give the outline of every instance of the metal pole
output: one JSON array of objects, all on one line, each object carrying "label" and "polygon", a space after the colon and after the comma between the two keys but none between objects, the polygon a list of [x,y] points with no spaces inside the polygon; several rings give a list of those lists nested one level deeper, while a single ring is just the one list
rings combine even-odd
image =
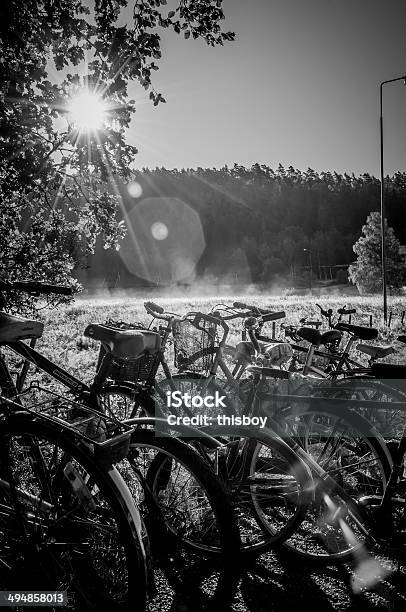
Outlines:
[{"label": "metal pole", "polygon": [[384,324],[387,325],[387,297],[386,274],[386,248],[385,225],[385,211],[384,188],[384,162],[383,153],[384,155],[383,140],[383,83],[381,83],[380,88],[380,202],[381,224],[381,258],[383,305]]},{"label": "metal pole", "polygon": [[388,316],[387,303],[387,285],[386,262],[386,247],[385,224],[385,210],[384,177],[384,159],[383,136],[383,85],[397,81],[404,80],[406,85],[406,76],[396,78],[385,81],[380,84],[380,184],[380,202],[381,224],[381,243],[382,275],[383,308],[384,320],[385,326],[387,323]]}]

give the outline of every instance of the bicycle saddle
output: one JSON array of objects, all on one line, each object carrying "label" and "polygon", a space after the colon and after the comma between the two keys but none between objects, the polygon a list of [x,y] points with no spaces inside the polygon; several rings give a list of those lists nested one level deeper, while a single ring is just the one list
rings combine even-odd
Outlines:
[{"label": "bicycle saddle", "polygon": [[376,363],[371,366],[371,373],[374,377],[378,378],[387,379],[406,379],[406,366],[404,365],[393,364],[383,363]]},{"label": "bicycle saddle", "polygon": [[329,330],[321,334],[320,344],[326,345],[326,344],[340,340],[341,340],[342,336],[341,332],[337,330]]},{"label": "bicycle saddle", "polygon": [[100,341],[105,348],[115,357],[123,359],[135,359],[140,357],[145,353],[156,353],[160,348],[160,337],[159,333],[146,330],[119,330],[99,324],[89,324],[84,332],[84,336]]},{"label": "bicycle saddle", "polygon": [[358,350],[368,355],[374,359],[378,359],[383,358],[395,352],[395,349],[391,346],[377,346],[371,345],[359,344],[356,346],[357,350]]},{"label": "bicycle saddle", "polygon": [[44,325],[40,322],[19,317],[2,312],[0,312],[0,342],[4,343],[7,342],[14,342],[20,340],[35,338],[40,338],[43,333]]},{"label": "bicycle saddle", "polygon": [[377,338],[378,334],[378,330],[374,328],[367,327],[354,325],[340,322],[335,325],[336,329],[349,333],[353,335],[362,340],[373,340]]},{"label": "bicycle saddle", "polygon": [[319,346],[321,341],[322,335],[319,331],[313,328],[307,327],[301,327],[296,332],[299,337],[307,341],[315,346]]}]

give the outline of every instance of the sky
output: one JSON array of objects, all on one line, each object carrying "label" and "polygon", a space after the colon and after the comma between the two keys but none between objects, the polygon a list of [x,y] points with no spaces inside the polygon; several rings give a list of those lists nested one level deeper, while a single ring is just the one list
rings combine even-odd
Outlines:
[{"label": "sky", "polygon": [[[236,40],[222,47],[210,48],[203,41],[186,40],[172,32],[163,31],[162,42],[163,57],[153,85],[166,97],[167,103],[154,107],[141,87],[134,84],[128,89],[137,102],[137,111],[128,133],[128,140],[140,150],[135,162],[137,168],[163,166],[167,168],[220,167],[236,163],[247,166],[258,163],[276,168],[279,163],[305,170],[310,167],[318,171],[329,171],[379,174],[379,82],[406,74],[406,1],[397,0],[224,0],[225,27],[236,32]],[[384,130],[385,172],[406,171],[406,86],[401,82],[384,86]]]}]

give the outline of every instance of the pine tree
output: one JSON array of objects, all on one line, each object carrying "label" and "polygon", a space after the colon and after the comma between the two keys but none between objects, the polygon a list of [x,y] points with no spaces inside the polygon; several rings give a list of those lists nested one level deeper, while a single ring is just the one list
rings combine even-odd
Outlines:
[{"label": "pine tree", "polygon": [[[349,266],[349,277],[352,283],[356,285],[361,293],[373,293],[382,290],[381,242],[381,217],[379,212],[375,211],[370,213],[362,230],[362,235],[353,246],[353,250],[357,255],[357,260]],[[391,227],[389,227],[385,218],[386,258],[387,287],[395,293],[406,281],[404,260],[400,254],[400,243]]]}]

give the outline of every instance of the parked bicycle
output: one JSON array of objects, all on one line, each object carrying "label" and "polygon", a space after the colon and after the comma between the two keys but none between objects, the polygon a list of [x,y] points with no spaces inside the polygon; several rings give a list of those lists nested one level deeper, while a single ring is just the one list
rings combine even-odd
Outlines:
[{"label": "parked bicycle", "polygon": [[[138,506],[141,502],[148,519],[170,527],[165,538],[161,538],[161,553],[171,536],[176,537],[178,543],[228,559],[238,557],[239,545],[238,531],[230,502],[215,475],[208,472],[204,463],[179,441],[172,442],[152,436],[150,431],[143,431],[144,426],[154,427],[154,421],[125,423],[124,418],[130,416],[117,410],[117,403],[120,399],[120,388],[104,387],[106,373],[113,365],[127,372],[130,365],[143,363],[143,356],[148,363],[154,362],[154,355],[160,351],[160,333],[132,328],[126,330],[95,324],[89,325],[86,331],[92,338],[102,343],[103,348],[95,376],[91,384],[85,384],[36,350],[33,341],[42,335],[43,327],[41,323],[3,314],[4,345],[23,357],[24,361],[15,383],[8,369],[4,357],[0,358],[0,385],[8,396],[26,407],[28,398],[37,411],[51,419],[63,419],[84,435],[90,435],[97,453],[96,461],[100,463],[105,456],[97,449],[109,449],[111,463],[115,463],[124,478],[122,495],[130,499],[129,489]],[[67,400],[66,395],[52,390],[47,386],[32,383],[24,389],[30,363],[34,364],[68,389],[74,400]],[[158,455],[167,459],[161,470],[168,472],[166,479],[161,479],[159,488],[152,476],[154,469],[154,458]],[[15,283],[13,287],[38,291],[43,287],[37,283]],[[23,342],[23,338],[31,338],[31,346]]]},{"label": "parked bicycle", "polygon": [[[292,405],[288,404],[290,399],[284,398],[287,405],[281,415],[285,423],[290,422],[290,430],[278,429],[278,433],[286,435],[294,442],[293,449],[297,452],[297,443],[305,437],[306,445],[301,444],[301,448],[308,454],[302,458],[315,473],[318,479],[331,477],[337,471],[342,475],[339,467],[342,463],[342,459],[345,455],[350,469],[343,471],[346,481],[352,483],[360,496],[369,494],[378,495],[384,491],[392,464],[392,460],[384,441],[362,416],[355,414],[348,402],[342,401],[338,407],[328,402],[327,398],[343,396],[343,389],[328,388],[321,391],[322,397],[327,399],[316,409],[313,404],[310,410],[306,397],[309,393],[309,387],[305,387],[306,392]],[[358,528],[355,518],[352,531],[360,531],[355,539],[356,543],[350,542],[339,525],[332,526],[323,518],[327,510],[324,503],[316,511],[313,506],[314,518],[303,530],[301,538],[296,534],[294,544],[290,546],[308,558],[329,560],[348,559],[359,547],[364,535]],[[199,394],[223,388],[216,377],[215,366],[207,376],[201,374],[193,379],[194,393]],[[252,414],[251,409],[255,404],[256,393],[260,392],[255,382],[246,395],[245,414]],[[256,327],[251,314],[246,323],[252,345],[261,353],[254,331]],[[186,373],[173,376],[174,380],[184,388],[191,389],[191,381]],[[238,383],[223,363],[222,370],[226,371],[227,381],[237,389]],[[287,389],[286,396],[291,395],[297,396],[298,390],[297,385],[294,391]],[[299,420],[301,431],[297,430],[297,419],[301,414],[307,418]],[[277,370],[280,376],[293,377],[287,372]],[[307,378],[299,375],[299,382],[303,385]],[[229,397],[228,409],[232,410],[232,398]],[[234,414],[239,414],[238,407],[234,406]],[[315,529],[318,522],[325,527]],[[220,358],[216,361],[221,363],[221,348],[219,350]],[[344,397],[351,399],[346,390]],[[272,371],[261,368],[261,372]],[[269,399],[273,399],[273,392]]]},{"label": "parked bicycle", "polygon": [[[221,435],[214,445],[207,443],[207,435],[202,437],[202,432],[190,429],[187,435],[189,442],[222,481],[237,516],[242,544],[241,551],[243,556],[257,554],[286,539],[303,519],[307,508],[308,473],[296,455],[279,439],[254,435],[251,429],[230,427],[221,427]],[[147,376],[145,380],[133,379],[125,373],[126,380],[120,382],[118,373],[112,372],[116,382],[112,385],[106,380],[105,392],[120,414],[135,414],[141,410],[151,416],[168,413],[168,408],[165,401],[168,393],[183,391],[181,383],[189,378],[184,375],[171,375],[166,379],[157,381]],[[189,340],[192,328],[197,331],[197,338],[190,342],[198,360],[204,359],[207,348],[211,354],[212,343],[219,319],[200,313],[190,313],[182,318],[170,313],[164,313],[161,307],[147,302],[146,307],[157,318],[166,321],[168,329],[172,329],[175,348],[175,358],[178,364],[184,364],[188,357],[188,344],[185,339]],[[182,399],[182,409],[177,414],[192,417],[194,413]],[[205,416],[212,418],[222,415],[222,410],[210,409]],[[160,364],[165,363],[162,345],[158,359]],[[190,372],[191,380],[202,380],[198,373]],[[198,397],[203,404],[206,396],[201,388]],[[227,326],[224,322],[222,344],[225,340]],[[186,335],[181,328],[184,324],[186,328]],[[170,371],[167,363],[164,370]]]},{"label": "parked bicycle", "polygon": [[[0,582],[2,590],[21,590],[22,580],[26,590],[68,591],[68,607],[77,610],[97,609],[144,610],[151,578],[148,554],[148,541],[141,517],[114,463],[126,454],[131,432],[129,427],[80,402],[52,393],[47,394],[36,385],[31,390],[40,392],[40,401],[27,402],[28,388],[25,394],[15,384],[2,351],[0,357],[0,408],[2,416],[0,427],[0,482],[1,514],[0,531],[2,539]],[[22,341],[39,338],[44,328],[40,322],[0,312],[0,344],[35,358],[37,354]],[[31,282],[12,283],[13,289],[49,293],[66,293],[66,288]],[[8,290],[11,284],[1,282],[0,290]]]}]

